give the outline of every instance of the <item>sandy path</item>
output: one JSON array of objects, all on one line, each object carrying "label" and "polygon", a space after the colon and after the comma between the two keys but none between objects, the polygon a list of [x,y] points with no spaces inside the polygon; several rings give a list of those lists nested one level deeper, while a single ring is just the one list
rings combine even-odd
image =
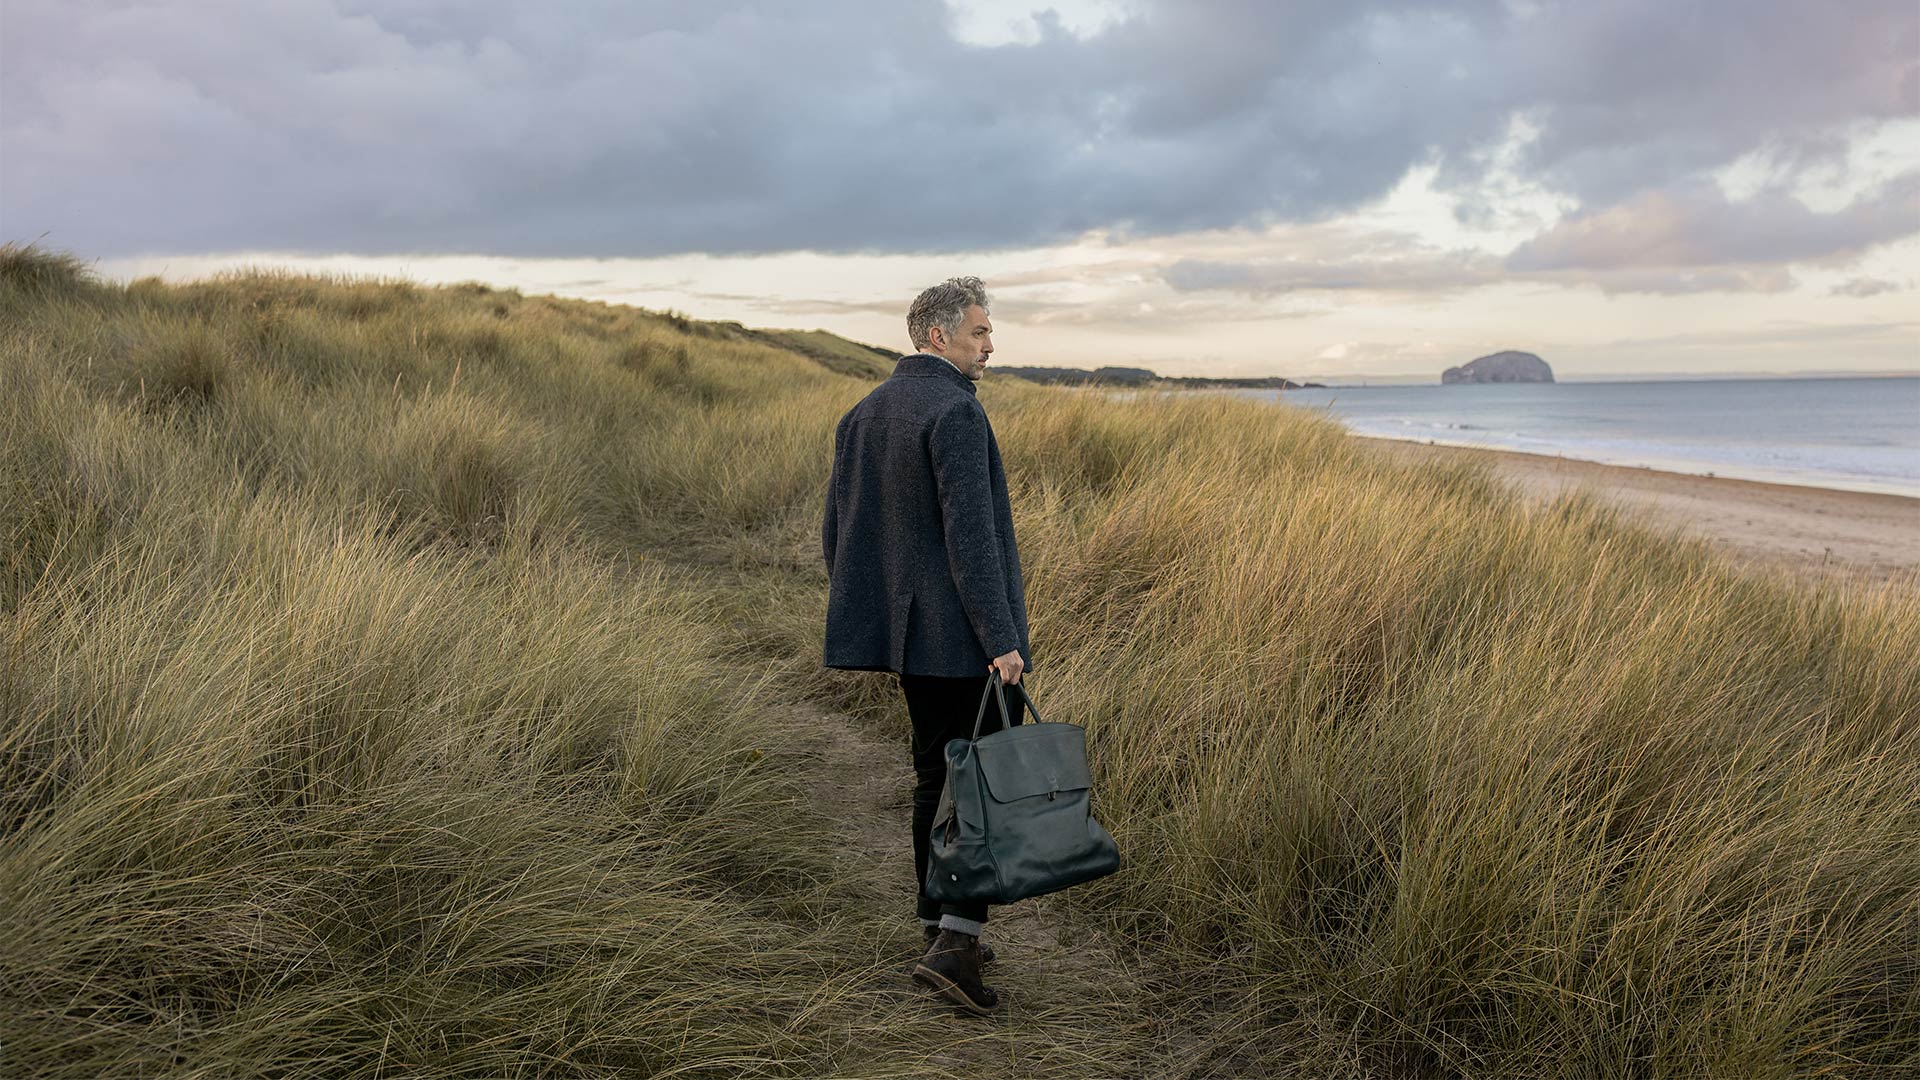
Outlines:
[{"label": "sandy path", "polygon": [[1178,990],[1167,972],[1149,972],[1113,948],[1100,931],[1074,918],[1049,896],[994,909],[985,936],[999,955],[986,980],[1002,992],[1002,1009],[990,1018],[971,1017],[925,992],[908,974],[922,947],[913,901],[909,836],[912,772],[907,750],[843,714],[803,701],[784,707],[791,745],[812,760],[827,783],[828,812],[843,842],[832,891],[843,904],[844,940],[860,942],[863,954],[846,958],[881,1005],[850,1064],[853,1075],[871,1075],[873,1053],[957,1077],[1189,1077],[1218,1075],[1217,1040],[1176,1023]]},{"label": "sandy path", "polygon": [[[720,562],[694,558],[683,548],[672,553],[677,568],[717,602],[711,609],[742,672],[763,661],[770,665],[749,692],[752,718],[814,795],[793,811],[829,828],[831,865],[788,904],[782,917],[809,920],[831,948],[822,965],[821,1010],[846,1027],[845,1047],[818,1071],[825,1078],[967,1078],[971,1080],[1212,1080],[1281,1074],[1299,1065],[1300,1023],[1257,1024],[1238,986],[1200,971],[1175,970],[1148,952],[1115,947],[1094,917],[1081,917],[1068,906],[1072,891],[994,908],[985,936],[999,954],[985,981],[1002,992],[1002,1007],[989,1018],[968,1015],[911,980],[910,970],[925,948],[914,905],[910,820],[913,776],[904,705],[890,675],[835,672],[846,680],[884,680],[894,715],[856,717],[825,704],[781,674],[789,661],[776,633],[730,605],[784,584],[764,571],[741,569],[736,551]],[[1341,1080],[1362,1076],[1344,1051],[1312,1075]]]},{"label": "sandy path", "polygon": [[1387,453],[1408,457],[1447,457],[1486,461],[1530,497],[1544,501],[1569,488],[1584,485],[1611,500],[1646,512],[1656,523],[1676,525],[1720,544],[1734,559],[1760,568],[1783,569],[1811,577],[1831,576],[1866,582],[1898,581],[1920,589],[1920,498],[1692,475],[1506,451],[1355,436]]}]

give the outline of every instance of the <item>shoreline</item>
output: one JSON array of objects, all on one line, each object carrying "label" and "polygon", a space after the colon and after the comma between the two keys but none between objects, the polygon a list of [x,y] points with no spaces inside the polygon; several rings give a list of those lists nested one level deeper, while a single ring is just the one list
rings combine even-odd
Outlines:
[{"label": "shoreline", "polygon": [[1697,463],[1674,459],[1641,461],[1600,461],[1590,458],[1569,457],[1563,454],[1493,445],[1468,439],[1390,435],[1359,431],[1347,424],[1349,433],[1363,438],[1506,453],[1558,461],[1563,460],[1623,469],[1651,471],[1703,479],[1728,479],[1782,487],[1881,495],[1920,500],[1920,488],[1910,489],[1869,480],[1798,479],[1782,474],[1768,474],[1764,470],[1721,472],[1697,468]]},{"label": "shoreline", "polygon": [[1920,588],[1920,498],[1906,495],[1696,474],[1483,447],[1351,433],[1388,454],[1413,459],[1440,457],[1484,461],[1529,498],[1544,503],[1569,488],[1584,487],[1630,510],[1644,510],[1654,525],[1679,525],[1688,533],[1713,541],[1741,563],[1763,569],[1784,570],[1808,580],[1838,579],[1874,583],[1903,580]]}]

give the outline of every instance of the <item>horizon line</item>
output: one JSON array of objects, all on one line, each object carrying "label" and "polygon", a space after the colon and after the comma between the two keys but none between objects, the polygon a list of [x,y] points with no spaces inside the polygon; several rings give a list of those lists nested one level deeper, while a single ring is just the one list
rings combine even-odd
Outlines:
[{"label": "horizon line", "polygon": [[[1660,381],[1717,380],[1751,378],[1849,378],[1920,377],[1920,368],[1898,368],[1894,369],[1798,369],[1787,371],[1752,370],[1732,371],[1632,372],[1585,374],[1564,378],[1557,376],[1551,381],[1558,383],[1614,381]],[[1146,364],[1133,365],[1105,364],[1098,367],[1132,368],[1151,371],[1160,378],[1251,379],[1285,378],[1294,382],[1366,379],[1431,379],[1439,386],[1439,373],[1405,372],[1284,375],[1278,374],[1207,375],[1168,375]],[[996,366],[1050,370],[1099,370],[1072,364],[1021,363]]]}]

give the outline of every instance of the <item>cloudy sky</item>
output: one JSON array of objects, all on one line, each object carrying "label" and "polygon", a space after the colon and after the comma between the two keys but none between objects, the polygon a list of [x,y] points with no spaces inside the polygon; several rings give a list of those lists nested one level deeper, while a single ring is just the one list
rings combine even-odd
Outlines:
[{"label": "cloudy sky", "polygon": [[994,292],[1000,363],[1146,366],[1171,374],[1436,377],[1442,368],[1502,347],[1539,351],[1563,379],[1745,371],[1920,370],[1920,10],[1909,0],[1624,0],[1459,2],[1164,0],[1035,0],[606,0],[538,5],[497,0],[0,0],[0,240],[35,240],[84,255],[110,275],[196,276],[235,264],[282,264],[437,281],[471,279],[774,326],[817,327],[904,349],[904,308],[917,288],[954,273],[978,273]]}]

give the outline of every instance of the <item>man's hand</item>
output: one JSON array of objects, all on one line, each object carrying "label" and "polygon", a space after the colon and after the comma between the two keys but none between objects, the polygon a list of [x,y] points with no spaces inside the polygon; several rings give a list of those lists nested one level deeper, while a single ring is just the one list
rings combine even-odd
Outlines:
[{"label": "man's hand", "polygon": [[997,670],[1000,674],[1002,682],[1007,685],[1017,685],[1020,681],[1024,668],[1024,661],[1017,649],[994,659],[989,671]]}]

